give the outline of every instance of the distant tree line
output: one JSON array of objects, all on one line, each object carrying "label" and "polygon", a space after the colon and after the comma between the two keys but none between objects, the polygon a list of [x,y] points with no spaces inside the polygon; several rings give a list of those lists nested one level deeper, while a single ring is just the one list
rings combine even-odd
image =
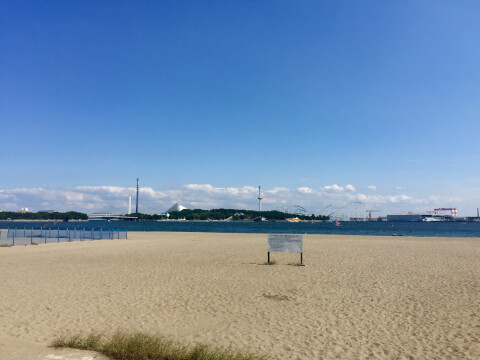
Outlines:
[{"label": "distant tree line", "polygon": [[188,220],[223,220],[231,218],[232,221],[251,221],[259,217],[263,217],[269,220],[282,221],[288,218],[297,217],[302,220],[329,220],[328,216],[305,215],[289,214],[278,211],[259,211],[249,210],[227,209],[222,208],[209,210],[197,209],[186,209],[179,211],[170,212],[168,217],[164,214],[153,214],[153,215],[137,213],[128,215],[131,216],[136,217],[140,220],[162,220],[166,219],[175,220],[183,219]]},{"label": "distant tree line", "polygon": [[[262,217],[272,221],[283,221],[288,218],[297,217],[302,220],[329,220],[328,216],[305,215],[291,214],[278,211],[263,211],[228,209],[221,209],[208,210],[198,209],[185,209],[181,211],[170,212],[167,218],[167,214],[145,214],[139,213],[129,214],[128,216],[136,217],[139,220],[164,220],[168,219],[173,220],[185,219],[186,220],[221,220],[230,219],[233,221],[251,221],[258,217]],[[50,220],[52,219],[68,221],[73,220],[88,220],[87,214],[73,211],[65,212],[28,212],[24,213],[7,211],[3,212],[0,211],[0,220]]]},{"label": "distant tree line", "polygon": [[0,220],[48,220],[52,219],[68,221],[73,220],[87,220],[88,218],[87,214],[82,213],[73,211],[65,212],[27,212],[23,213],[6,211],[4,212],[0,212]]}]

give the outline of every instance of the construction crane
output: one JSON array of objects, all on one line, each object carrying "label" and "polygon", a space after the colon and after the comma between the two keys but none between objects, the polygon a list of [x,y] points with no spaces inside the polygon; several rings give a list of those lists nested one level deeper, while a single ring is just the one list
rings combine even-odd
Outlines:
[{"label": "construction crane", "polygon": [[440,211],[451,211],[451,215],[454,217],[456,217],[458,212],[457,209],[458,208],[436,208],[438,209],[434,209],[434,214],[439,215],[440,213]]},{"label": "construction crane", "polygon": [[368,216],[368,221],[373,221],[372,216],[372,212],[379,212],[382,210],[376,210],[370,209],[365,211],[368,213],[369,217]]}]

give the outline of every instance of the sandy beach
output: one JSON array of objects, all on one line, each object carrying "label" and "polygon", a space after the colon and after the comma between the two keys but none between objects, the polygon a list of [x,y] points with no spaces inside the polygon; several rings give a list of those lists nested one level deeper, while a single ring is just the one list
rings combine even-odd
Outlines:
[{"label": "sandy beach", "polygon": [[95,357],[66,350],[57,351],[46,347],[51,340],[61,333],[114,332],[119,329],[163,334],[184,343],[204,343],[229,347],[278,359],[480,359],[480,238],[431,238],[304,235],[304,267],[294,265],[299,262],[299,254],[273,253],[274,266],[266,266],[266,234],[244,234],[129,232],[129,240],[105,240],[0,248],[0,359],[86,359]]}]

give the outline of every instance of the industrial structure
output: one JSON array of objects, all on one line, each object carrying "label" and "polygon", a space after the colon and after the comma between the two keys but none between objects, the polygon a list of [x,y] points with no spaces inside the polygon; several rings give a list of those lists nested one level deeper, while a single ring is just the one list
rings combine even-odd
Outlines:
[{"label": "industrial structure", "polygon": [[395,214],[387,215],[387,221],[392,222],[397,222],[395,221],[404,222],[418,222],[422,221],[422,217],[428,216],[432,216],[430,215],[418,213],[414,213],[408,212],[410,213],[402,214]]},{"label": "industrial structure", "polygon": [[137,178],[137,185],[136,200],[136,213],[138,213],[138,209],[139,193],[139,178]]},{"label": "industrial structure", "polygon": [[372,212],[379,212],[382,210],[376,210],[370,209],[365,211],[368,213],[368,221],[374,221],[374,219],[372,217]]},{"label": "industrial structure", "polygon": [[261,202],[263,199],[261,195],[261,186],[258,187],[259,191],[258,195],[259,205],[259,211],[263,211],[261,209]]},{"label": "industrial structure", "polygon": [[438,208],[433,210],[435,215],[440,215],[442,211],[451,211],[451,216],[455,218],[457,217],[458,211],[457,213],[457,208]]},{"label": "industrial structure", "polygon": [[[473,221],[468,218],[458,218],[458,212],[457,208],[437,208],[432,211],[427,211],[424,213],[415,213],[397,214],[387,215],[387,221],[415,222],[419,222],[448,221]],[[451,214],[444,214],[445,211],[449,211]]]}]

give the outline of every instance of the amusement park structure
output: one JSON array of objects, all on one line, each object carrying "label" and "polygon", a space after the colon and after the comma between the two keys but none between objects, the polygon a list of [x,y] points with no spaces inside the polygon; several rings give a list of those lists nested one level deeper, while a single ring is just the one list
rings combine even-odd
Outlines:
[{"label": "amusement park structure", "polygon": [[[351,202],[327,214],[328,217],[333,217],[334,213],[335,215],[339,215],[336,213],[339,213],[340,210],[343,210],[349,207],[352,208],[352,206],[356,209],[360,204],[361,206],[361,202],[357,201],[353,201],[355,202]],[[328,205],[324,210],[328,207],[332,205]]]}]

